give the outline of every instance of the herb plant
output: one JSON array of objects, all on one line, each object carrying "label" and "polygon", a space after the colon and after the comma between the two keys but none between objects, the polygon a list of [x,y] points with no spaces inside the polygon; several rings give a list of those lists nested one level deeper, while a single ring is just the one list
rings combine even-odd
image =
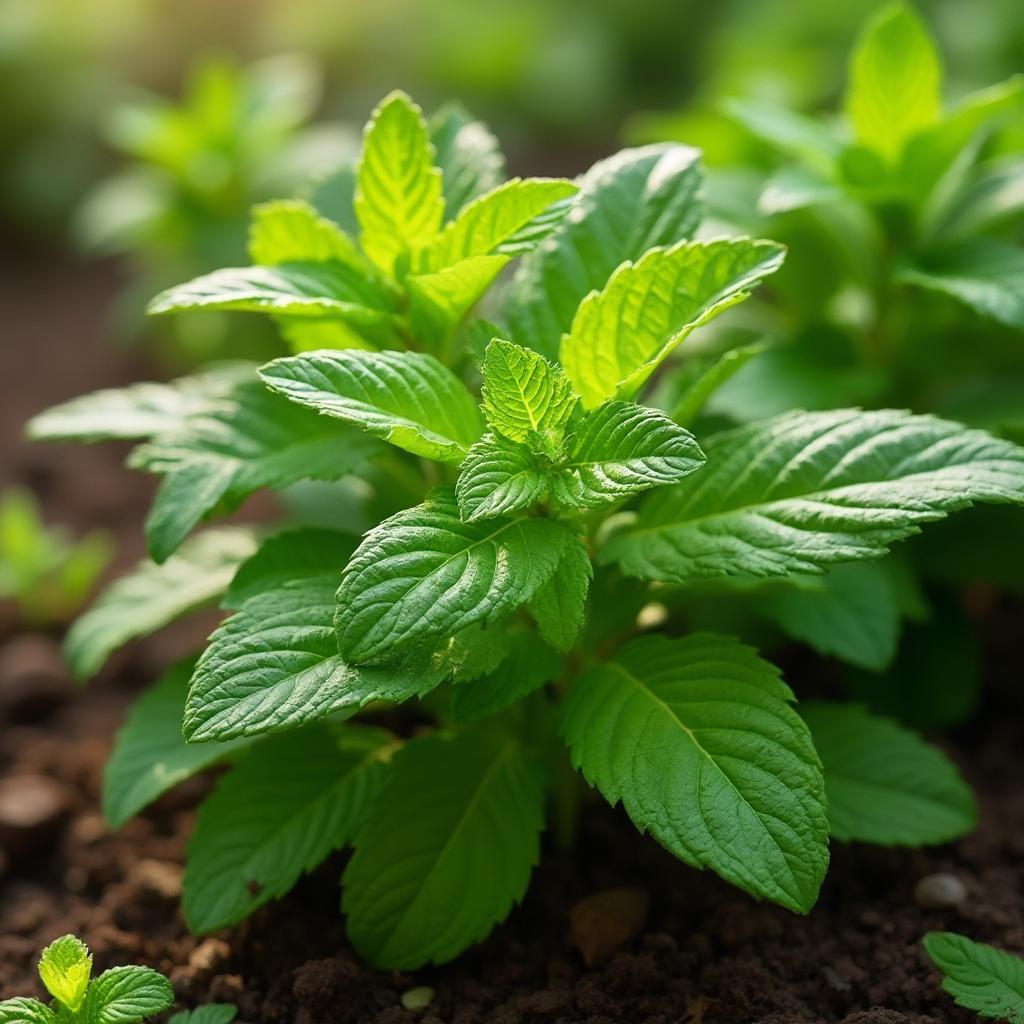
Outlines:
[{"label": "herb plant", "polygon": [[[269,314],[295,352],[266,365],[216,367],[188,379],[90,395],[41,415],[30,427],[36,438],[141,438],[130,463],[163,477],[146,528],[153,561],[112,586],[70,632],[66,651],[80,676],[92,675],[116,646],[218,597],[229,614],[199,656],[175,667],[134,707],[106,772],[105,813],[116,827],[184,777],[219,761],[232,765],[200,810],[185,877],[184,914],[198,933],[235,923],[281,893],[335,849],[352,844],[341,897],[352,944],[373,964],[400,969],[448,960],[489,933],[524,894],[546,821],[569,839],[583,778],[688,866],[711,869],[744,891],[802,913],[813,906],[828,864],[828,838],[912,845],[946,841],[973,826],[974,800],[953,765],[911,731],[853,705],[796,702],[779,669],[730,629],[729,609],[759,595],[792,635],[870,661],[895,640],[870,598],[876,593],[896,621],[914,602],[889,547],[973,502],[1024,503],[1024,449],[946,420],[894,410],[797,412],[702,432],[701,410],[727,374],[717,367],[694,377],[679,346],[780,269],[786,252],[776,243],[743,237],[694,240],[703,212],[699,153],[672,143],[622,151],[578,179],[500,180],[500,156],[486,128],[453,111],[429,124],[408,97],[394,93],[372,115],[357,168],[339,173],[318,202],[276,202],[256,209],[250,241],[253,266],[220,270],[157,296],[155,315],[210,308]],[[191,531],[263,487],[281,490],[294,512],[287,528],[269,534],[238,526]],[[494,282],[489,322],[472,313]],[[296,487],[321,480],[315,506]]]},{"label": "herb plant", "polygon": [[1008,1021],[1014,1024],[1024,1021],[1024,960],[986,945],[974,942],[961,935],[947,932],[935,932],[927,935],[924,940],[925,951],[943,975],[943,989],[953,997],[958,1005],[977,1012],[980,1016]]},{"label": "herb plant", "polygon": [[167,1010],[175,1000],[170,981],[149,967],[129,966],[112,968],[92,979],[92,956],[84,943],[73,935],[66,935],[55,940],[43,950],[38,967],[41,981],[53,999],[48,1005],[34,998],[14,998],[0,1002],[0,1024],[133,1024]]}]

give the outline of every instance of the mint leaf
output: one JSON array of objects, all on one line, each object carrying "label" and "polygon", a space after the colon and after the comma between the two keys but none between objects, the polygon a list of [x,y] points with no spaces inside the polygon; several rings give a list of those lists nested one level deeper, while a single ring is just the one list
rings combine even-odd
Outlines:
[{"label": "mint leaf", "polygon": [[525,446],[488,433],[471,448],[462,467],[456,486],[456,495],[461,518],[467,523],[506,514],[529,506],[544,498],[551,481],[548,470],[537,455]]},{"label": "mint leaf", "polygon": [[679,395],[671,415],[672,419],[683,426],[691,425],[717,390],[725,385],[737,373],[753,359],[767,350],[768,346],[761,343],[754,343],[729,350],[703,368],[699,373],[695,374]]},{"label": "mint leaf", "polygon": [[135,1024],[147,1017],[153,1016],[169,1008],[174,1003],[174,993],[170,982],[163,976],[151,968],[136,966],[125,966],[111,969],[104,972],[90,984],[82,1011],[85,1024]]},{"label": "mint leaf", "polygon": [[562,202],[556,210],[552,210],[552,205],[575,194],[578,186],[565,179],[525,179],[513,178],[488,193],[472,201],[444,229],[423,253],[424,269],[438,271],[475,256],[492,255],[520,255],[533,248],[556,227],[568,211],[568,206]]},{"label": "mint leaf", "polygon": [[704,466],[705,457],[693,436],[659,411],[635,404],[614,401],[606,403],[587,415],[572,440],[569,457],[560,466],[552,482],[552,497],[567,507],[598,507],[654,487],[677,482]]},{"label": "mint leaf", "polygon": [[68,934],[53,941],[42,952],[38,967],[40,977],[49,994],[71,1013],[77,1013],[85,998],[92,969],[92,957],[86,945],[74,935]]},{"label": "mint leaf", "polygon": [[444,211],[441,172],[434,165],[434,152],[420,108],[403,93],[395,91],[384,99],[374,112],[366,129],[362,154],[358,167],[354,207],[362,232],[360,238],[363,250],[377,266],[389,274],[395,274],[397,259],[430,243],[440,228]]},{"label": "mint leaf", "polygon": [[65,639],[64,652],[76,676],[82,680],[94,675],[113,652],[132,639],[152,633],[174,620],[215,600],[224,592],[239,564],[255,551],[256,539],[251,529],[243,527],[225,527],[205,531],[186,542],[175,555],[160,566],[145,560],[131,573],[113,582],[83,615],[74,622]]},{"label": "mint leaf", "polygon": [[495,431],[514,441],[525,443],[535,438],[547,439],[550,446],[555,445],[576,404],[576,397],[569,381],[560,368],[536,353],[508,341],[494,338],[487,347],[483,364],[483,409],[488,421]]},{"label": "mint leaf", "polygon": [[976,502],[1024,502],[1024,449],[948,421],[889,410],[867,412],[841,410],[819,413],[794,413],[713,436],[705,444],[709,465],[696,477],[656,491],[643,502],[637,522],[612,538],[601,553],[601,561],[617,561],[629,575],[681,583],[726,574],[775,577],[796,573],[817,573],[831,563],[878,557],[893,543],[918,532],[921,526]]},{"label": "mint leaf", "polygon": [[495,519],[472,524],[461,522],[455,497],[450,489],[438,488],[422,505],[399,512],[370,531],[346,567],[337,596],[337,627],[341,654],[357,662],[379,661],[397,651],[450,636],[473,624],[489,625],[529,600],[554,572],[570,534],[566,528],[553,520],[525,517]]},{"label": "mint leaf", "polygon": [[912,846],[947,842],[970,831],[976,824],[977,810],[970,790],[955,767],[940,750],[924,742],[918,735],[886,718],[875,716],[858,705],[812,702],[799,709],[809,727],[824,768],[828,813],[832,835],[841,840]]},{"label": "mint leaf", "polygon": [[237,1008],[232,1004],[207,1004],[188,1011],[183,1011],[175,1014],[170,1017],[168,1024],[231,1024],[237,1014]]},{"label": "mint leaf", "polygon": [[452,712],[455,720],[461,722],[484,718],[503,709],[557,678],[562,669],[562,659],[549,649],[538,644],[534,634],[519,632],[513,635],[508,655],[491,671],[475,679],[459,682],[452,690]]},{"label": "mint leaf", "polygon": [[234,507],[251,492],[262,487],[280,489],[303,479],[338,480],[366,460],[374,451],[373,442],[346,431],[339,424],[294,406],[266,390],[258,379],[242,383],[205,413],[191,417],[179,431],[159,436],[133,451],[129,464],[164,476],[147,521],[147,537],[154,560],[164,561],[197,523],[220,506]]},{"label": "mint leaf", "polygon": [[554,574],[531,598],[527,606],[544,640],[557,651],[566,652],[571,649],[582,630],[586,616],[586,605],[593,569],[588,551],[582,542],[570,541]]},{"label": "mint leaf", "polygon": [[595,165],[582,179],[572,215],[536,251],[523,258],[505,304],[505,317],[513,335],[551,359],[557,354],[560,337],[569,328],[579,303],[591,290],[603,288],[614,270],[626,260],[637,260],[652,247],[673,244],[693,234],[701,218],[701,205],[698,196],[702,181],[697,150],[671,143],[625,150]]},{"label": "mint leaf", "polygon": [[117,829],[160,796],[188,778],[232,756],[247,745],[247,739],[215,744],[187,744],[182,736],[180,721],[195,660],[187,659],[170,668],[159,681],[136,701],[118,734],[104,770],[102,802],[104,817],[111,828]]},{"label": "mint leaf", "polygon": [[917,15],[903,2],[884,6],[868,23],[852,55],[846,107],[857,141],[892,161],[899,156],[906,142],[912,135],[936,122],[941,114],[941,65],[933,40]]},{"label": "mint leaf", "polygon": [[842,149],[841,142],[837,135],[812,118],[763,100],[746,97],[728,99],[724,105],[725,111],[756,139],[777,150],[813,167],[816,172],[827,175],[833,172]]},{"label": "mint leaf", "polygon": [[41,1002],[33,998],[16,997],[11,999],[0,1001],[0,1024],[57,1024],[57,1017],[51,1009]]},{"label": "mint leaf", "polygon": [[511,739],[482,732],[467,732],[451,738],[436,736],[414,740],[398,752],[359,835],[343,879],[343,909],[347,916],[349,937],[355,949],[375,966],[404,970],[448,961],[489,933],[522,896],[539,853],[539,836],[543,823],[544,779],[538,760]]},{"label": "mint leaf", "polygon": [[497,187],[505,179],[505,162],[497,140],[482,121],[476,120],[458,104],[448,103],[432,116],[429,123],[430,137],[436,151],[436,162],[443,172],[443,192],[445,200],[445,218],[452,221],[467,203]]},{"label": "mint leaf", "polygon": [[260,204],[253,208],[249,236],[249,255],[254,264],[266,266],[307,262],[316,263],[337,261],[355,268],[366,275],[369,267],[351,238],[334,222],[320,215],[313,206],[302,200],[288,199]]},{"label": "mint leaf", "polygon": [[610,398],[632,397],[666,358],[695,329],[748,296],[750,289],[781,266],[785,250],[774,243],[747,239],[724,239],[710,242],[685,242],[666,249],[652,249],[635,263],[624,264],[613,273],[603,289],[586,297],[577,310],[568,334],[561,341],[560,360],[587,408],[591,408]]},{"label": "mint leaf", "polygon": [[344,421],[415,454],[448,462],[461,462],[473,442],[480,436],[481,426],[477,406],[469,392],[453,373],[428,354],[389,352],[371,353],[349,351],[341,352],[320,352],[275,360],[261,369],[261,376],[268,386],[295,402]]},{"label": "mint leaf", "polygon": [[345,726],[337,733],[321,728],[312,728],[264,740],[256,753],[243,759],[220,781],[214,793],[200,807],[184,880],[184,911],[191,931],[201,934],[236,923],[266,903],[285,894],[303,873],[315,867],[332,851],[351,841],[365,816],[367,806],[383,780],[390,735],[382,730]]},{"label": "mint leaf", "polygon": [[649,832],[678,858],[695,867],[709,867],[735,886],[805,914],[815,902],[828,862],[828,827],[821,767],[806,726],[788,704],[794,698],[775,667],[732,638],[696,633],[681,640],[652,635],[629,642],[611,660],[585,673],[574,684],[563,707],[563,730],[574,764],[612,805],[620,800],[638,829]]},{"label": "mint leaf", "polygon": [[961,935],[948,932],[931,932],[925,936],[923,943],[928,956],[943,975],[942,988],[953,997],[956,1003],[985,1017],[1008,1021],[1014,1024],[1024,1023],[1024,960],[983,944],[974,942]]}]

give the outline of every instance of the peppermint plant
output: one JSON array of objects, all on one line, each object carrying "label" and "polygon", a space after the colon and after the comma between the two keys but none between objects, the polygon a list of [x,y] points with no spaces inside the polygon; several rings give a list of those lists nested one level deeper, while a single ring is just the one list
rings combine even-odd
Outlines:
[{"label": "peppermint plant", "polygon": [[112,968],[92,978],[92,957],[86,945],[70,933],[55,940],[43,950],[38,966],[39,977],[52,998],[49,1004],[33,998],[16,998],[0,1001],[0,1024],[132,1024],[161,1013],[174,1003],[174,995],[170,981],[149,967],[131,966]]},{"label": "peppermint plant", "polygon": [[[447,961],[486,936],[524,895],[546,823],[566,841],[588,785],[683,862],[801,914],[812,909],[829,861],[829,838],[896,845],[943,842],[972,828],[975,803],[953,764],[913,732],[855,706],[822,702],[798,706],[778,667],[713,609],[763,604],[794,637],[876,658],[896,641],[875,614],[873,593],[898,617],[912,603],[886,555],[892,545],[974,502],[1024,503],[1024,450],[979,430],[898,410],[797,412],[717,429],[700,412],[727,373],[690,374],[683,343],[771,277],[786,257],[778,243],[742,237],[694,240],[703,212],[699,152],[673,143],[623,150],[577,179],[502,179],[500,151],[485,127],[453,108],[429,120],[400,92],[374,111],[357,165],[342,170],[311,197],[257,207],[251,235],[252,266],[220,270],[156,297],[155,315],[212,307],[271,316],[294,352],[265,365],[218,366],[191,378],[90,395],[40,415],[29,428],[38,439],[140,439],[129,462],[162,478],[146,528],[153,560],[111,586],[69,632],[66,652],[80,677],[93,676],[114,649],[201,605],[219,601],[227,615],[202,652],[171,669],[133,708],[106,771],[104,810],[115,828],[182,779],[217,762],[230,765],[200,809],[185,874],[184,915],[196,933],[233,925],[287,889],[334,850],[351,846],[340,899],[353,946],[374,965],[403,969]],[[262,487],[281,491],[289,520],[282,528],[198,527]],[[653,404],[681,376],[670,406]]]}]

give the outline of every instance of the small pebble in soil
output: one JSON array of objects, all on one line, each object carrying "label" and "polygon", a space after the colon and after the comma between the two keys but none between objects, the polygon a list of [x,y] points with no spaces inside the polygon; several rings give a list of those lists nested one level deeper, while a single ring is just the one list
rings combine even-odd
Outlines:
[{"label": "small pebble in soil", "polygon": [[603,890],[576,902],[569,910],[571,943],[580,951],[587,967],[598,963],[639,935],[647,920],[650,902],[648,892],[635,886]]},{"label": "small pebble in soil", "polygon": [[54,839],[68,809],[70,798],[64,788],[46,777],[34,775],[14,775],[0,781],[0,844],[15,858],[30,854]]},{"label": "small pebble in soil", "polygon": [[409,1011],[418,1011],[424,1009],[432,1003],[435,993],[433,988],[426,986],[419,986],[409,990],[402,994],[401,999],[401,1003],[404,1008]]},{"label": "small pebble in soil", "polygon": [[947,909],[960,905],[968,895],[966,886],[960,878],[950,873],[936,873],[923,877],[914,887],[914,899],[919,906],[929,909]]},{"label": "small pebble in soil", "polygon": [[50,637],[34,634],[25,634],[11,639],[0,648],[0,714],[10,722],[21,723],[42,717],[48,714],[74,694],[74,687],[56,641]]}]

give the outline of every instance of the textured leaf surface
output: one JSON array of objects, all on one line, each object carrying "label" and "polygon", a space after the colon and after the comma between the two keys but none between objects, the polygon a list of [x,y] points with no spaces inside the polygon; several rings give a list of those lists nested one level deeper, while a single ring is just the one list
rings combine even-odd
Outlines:
[{"label": "textured leaf surface", "polygon": [[476,523],[462,523],[453,491],[440,487],[421,505],[399,512],[370,531],[346,567],[338,594],[337,626],[340,649],[345,656],[357,662],[377,661],[403,647],[449,636],[473,624],[488,624],[528,601],[554,572],[570,533],[555,520],[525,517],[494,519]]},{"label": "textured leaf surface", "polygon": [[453,220],[467,203],[497,187],[505,178],[505,163],[498,141],[485,124],[456,104],[448,103],[429,120],[430,137],[436,151],[436,162],[443,172],[443,187],[446,220]]},{"label": "textured leaf surface", "polygon": [[543,823],[544,778],[535,758],[510,740],[481,733],[465,733],[452,739],[436,736],[412,741],[395,756],[390,772],[372,807],[344,876],[343,909],[347,915],[349,936],[356,949],[375,966],[402,969],[448,961],[489,933],[523,895],[539,853],[539,836]]},{"label": "textured leaf surface", "polygon": [[51,1009],[43,1003],[33,998],[16,997],[11,999],[0,1001],[0,1024],[57,1024],[57,1018]]},{"label": "textured leaf surface", "polygon": [[363,271],[365,263],[354,242],[337,224],[320,215],[312,205],[301,200],[288,199],[259,204],[253,210],[249,236],[249,254],[254,264],[272,266],[284,263],[339,261]]},{"label": "textured leaf surface", "polygon": [[1014,1024],[1024,1023],[1024,960],[986,945],[974,942],[958,934],[946,932],[932,932],[925,936],[923,943],[930,958],[943,975],[942,988],[953,997],[956,1003],[985,1017],[1008,1021]]},{"label": "textured leaf surface", "polygon": [[329,853],[352,840],[385,773],[384,755],[391,736],[384,731],[350,726],[338,734],[318,727],[268,739],[221,780],[213,794],[200,806],[195,833],[190,845],[184,883],[184,911],[191,930],[200,934],[236,923],[264,904],[285,894],[302,874],[316,867]]},{"label": "textured leaf surface", "polygon": [[602,553],[603,560],[617,560],[627,573],[645,578],[681,582],[727,574],[776,577],[794,573],[815,573],[831,563],[878,557],[894,542],[915,534],[922,525],[975,502],[1024,502],[1024,449],[947,421],[890,410],[875,411],[841,410],[821,413],[793,413],[716,435],[705,443],[708,465],[700,474],[673,487],[658,490],[645,500],[635,525],[612,538]]},{"label": "textured leaf surface", "polygon": [[847,111],[858,141],[891,160],[897,157],[910,136],[938,120],[941,112],[941,67],[934,43],[918,16],[904,3],[894,3],[884,7],[868,24],[852,56],[847,102]]},{"label": "textured leaf surface", "polygon": [[560,360],[586,406],[593,407],[607,399],[632,396],[650,375],[692,331],[748,296],[750,289],[781,266],[785,250],[775,243],[745,239],[724,239],[708,242],[689,242],[649,251],[639,261],[618,267],[602,290],[588,296],[580,305],[560,349]]},{"label": "textured leaf surface", "polygon": [[250,528],[226,527],[207,531],[189,540],[175,555],[161,566],[148,561],[139,563],[135,571],[111,584],[85,613],[77,619],[67,634],[63,650],[73,670],[80,679],[88,678],[100,668],[112,652],[132,639],[152,633],[174,620],[213,601],[224,592],[239,564],[255,551],[256,539]]},{"label": "textured leaf surface", "polygon": [[396,260],[403,253],[429,244],[440,228],[444,211],[441,171],[434,166],[434,152],[420,108],[401,92],[394,92],[384,99],[373,114],[366,130],[362,155],[357,172],[355,211],[361,227],[362,248],[378,267],[388,273],[394,273]]},{"label": "textured leaf surface", "polygon": [[319,352],[276,360],[264,367],[260,374],[268,385],[292,401],[340,419],[415,454],[451,462],[461,462],[473,442],[481,435],[480,417],[473,397],[455,375],[430,355],[414,353],[345,351],[341,352]]},{"label": "textured leaf surface", "polygon": [[702,182],[698,151],[684,146],[663,144],[625,150],[595,165],[583,178],[572,216],[535,251],[522,260],[506,302],[505,315],[513,337],[551,358],[556,357],[560,337],[568,330],[580,301],[592,290],[602,288],[614,270],[625,260],[637,260],[653,246],[671,245],[694,234],[702,214],[699,192]]},{"label": "textured leaf surface", "polygon": [[173,667],[135,703],[125,723],[117,734],[113,750],[105,766],[102,801],[104,817],[111,828],[118,828],[168,790],[205,769],[226,759],[247,745],[248,740],[236,740],[223,743],[187,744],[181,734],[181,717],[195,660],[190,659]]},{"label": "textured leaf surface", "polygon": [[50,995],[70,1011],[78,1012],[84,1000],[92,969],[92,957],[86,945],[74,935],[68,934],[54,940],[42,952],[38,966],[39,975]]},{"label": "textured leaf surface", "polygon": [[886,718],[874,715],[858,705],[817,702],[801,705],[801,713],[809,727],[824,768],[828,813],[833,837],[841,840],[912,846],[943,843],[969,832],[976,824],[977,812],[971,792],[956,768],[941,751],[925,742],[915,733]]},{"label": "textured leaf surface", "polygon": [[162,975],[148,967],[134,966],[122,966],[105,971],[90,985],[84,1006],[81,1011],[84,1024],[135,1024],[145,1018],[153,1016],[170,1007],[174,1001],[174,993],[170,982]]},{"label": "textured leaf surface", "polygon": [[462,467],[456,486],[456,494],[461,517],[467,522],[503,515],[529,506],[543,498],[551,483],[550,474],[538,456],[525,446],[488,433],[472,447]]},{"label": "textured leaf surface", "polygon": [[710,868],[735,885],[798,912],[807,912],[815,901],[828,863],[828,829],[822,773],[807,727],[789,705],[792,695],[776,668],[733,639],[695,633],[679,641],[655,635],[630,642],[611,660],[586,673],[574,683],[563,709],[563,730],[574,763],[611,804],[621,801],[634,823],[690,866]]},{"label": "textured leaf surface", "polygon": [[568,507],[597,507],[654,487],[677,482],[704,466],[705,457],[693,436],[661,412],[637,404],[610,401],[587,415],[573,439],[571,453],[554,478],[552,492],[554,498]]},{"label": "textured leaf surface", "polygon": [[586,616],[586,605],[593,569],[587,548],[582,543],[570,541],[554,574],[536,593],[528,604],[528,610],[537,623],[541,635],[546,642],[556,650],[566,652],[570,650],[582,630]]},{"label": "textured leaf surface", "polygon": [[175,1014],[169,1019],[168,1024],[231,1024],[237,1015],[237,1008],[232,1004],[206,1004],[189,1011],[183,1011]]}]

